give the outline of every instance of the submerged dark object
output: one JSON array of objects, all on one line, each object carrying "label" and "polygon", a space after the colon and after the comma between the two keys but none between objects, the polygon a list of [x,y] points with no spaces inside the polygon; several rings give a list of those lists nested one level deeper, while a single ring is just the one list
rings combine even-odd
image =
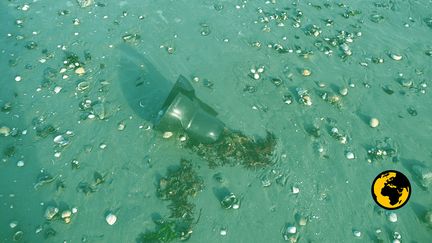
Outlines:
[{"label": "submerged dark object", "polygon": [[271,158],[276,142],[273,134],[268,133],[266,138],[257,140],[246,136],[240,132],[231,130],[224,125],[216,116],[217,112],[210,107],[195,96],[195,92],[188,80],[184,77],[180,76],[170,92],[159,113],[159,118],[155,124],[155,128],[163,132],[169,132],[184,131],[190,138],[186,143],[186,147],[192,149],[199,155],[208,161],[210,166],[232,165],[241,164],[246,167],[250,168],[263,167],[272,163]]},{"label": "submerged dark object", "polygon": [[[241,132],[231,129],[218,119],[216,111],[198,98],[192,85],[183,75],[179,76],[167,73],[163,76],[147,57],[127,45],[120,45],[119,48],[122,53],[120,78],[124,95],[132,108],[143,118],[153,124],[155,129],[164,133],[168,132],[185,138],[182,142],[185,148],[191,149],[208,162],[211,167],[240,164],[248,168],[264,167],[273,164],[272,156],[276,143],[274,134],[267,132],[266,138],[258,138],[247,136]],[[178,78],[174,86],[171,80]]]},{"label": "submerged dark object", "polygon": [[162,131],[173,131],[184,130],[188,135],[192,139],[202,143],[213,143],[219,140],[224,130],[224,124],[216,117],[217,113],[209,106],[195,96],[195,92],[192,86],[184,76],[180,75],[177,81],[170,92],[159,113],[159,118],[155,126],[156,129]]}]

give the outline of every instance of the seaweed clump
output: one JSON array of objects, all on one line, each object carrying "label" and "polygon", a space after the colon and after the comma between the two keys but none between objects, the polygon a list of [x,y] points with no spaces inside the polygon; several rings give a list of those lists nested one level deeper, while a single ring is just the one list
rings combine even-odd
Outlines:
[{"label": "seaweed clump", "polygon": [[232,166],[240,164],[247,168],[252,169],[265,167],[271,165],[273,162],[271,157],[276,144],[276,139],[274,134],[267,132],[267,135],[265,139],[260,139],[256,140],[246,136],[239,132],[232,131],[225,129],[222,139],[212,144],[194,143],[192,140],[185,145],[191,149],[205,160],[207,160],[211,168],[228,165]]},{"label": "seaweed clump", "polygon": [[189,198],[196,196],[198,192],[202,191],[204,186],[202,178],[198,176],[197,172],[194,169],[191,162],[187,160],[181,160],[179,169],[168,171],[167,176],[159,180],[157,191],[157,196],[162,200],[169,201],[171,202],[168,207],[170,210],[170,216],[164,219],[155,220],[156,228],[155,230],[144,233],[139,236],[138,242],[152,242],[150,243],[169,242],[177,239],[181,240],[185,240],[189,239],[192,233],[192,227],[198,222],[199,218],[196,221],[194,214],[195,205],[189,201]]}]

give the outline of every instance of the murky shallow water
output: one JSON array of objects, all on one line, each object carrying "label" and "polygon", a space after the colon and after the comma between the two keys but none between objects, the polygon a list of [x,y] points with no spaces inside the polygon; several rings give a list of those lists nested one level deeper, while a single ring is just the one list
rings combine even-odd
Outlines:
[{"label": "murky shallow water", "polygon": [[[422,220],[426,212],[432,210],[431,186],[424,188],[412,165],[421,165],[425,172],[431,171],[431,98],[429,89],[431,78],[432,3],[428,1],[348,1],[340,3],[328,1],[297,2],[271,1],[128,1],[113,2],[100,1],[82,9],[75,1],[8,1],[0,5],[1,80],[0,99],[2,109],[0,116],[2,161],[0,167],[0,241],[11,242],[16,232],[23,231],[21,242],[135,242],[141,233],[155,229],[154,218],[169,216],[168,202],[160,200],[156,192],[161,178],[167,175],[168,169],[178,168],[181,158],[190,159],[205,188],[190,200],[195,206],[195,220],[190,242],[282,242],[286,225],[296,226],[298,242],[320,241],[324,242],[393,240],[394,232],[399,232],[403,241],[426,242],[432,235],[431,227]],[[252,170],[237,166],[210,168],[206,160],[182,146],[176,135],[165,140],[160,132],[154,130],[146,112],[157,110],[180,73],[191,80],[198,97],[219,112],[218,118],[231,128],[252,137],[264,137],[267,131],[276,135],[277,143],[273,157],[275,165]],[[412,195],[407,205],[395,211],[399,221],[389,223],[388,212],[379,208],[370,196],[370,186],[376,174],[388,169],[396,169],[407,175],[412,185]],[[240,209],[222,209],[218,192],[226,189],[234,193],[241,199]],[[48,206],[58,207],[60,211],[77,209],[67,225],[62,219],[47,220],[44,215]],[[369,162],[368,150],[381,144],[395,153]],[[164,77],[142,70],[143,58],[148,59]],[[115,225],[108,225],[104,217],[110,212],[118,216]],[[299,89],[306,90],[312,102],[311,106],[299,95]],[[60,134],[66,139],[67,146],[62,146],[52,140]],[[377,128],[370,128],[369,121],[374,116],[381,122]],[[331,132],[336,127],[346,140],[345,144]],[[299,225],[299,214],[309,219],[305,226]],[[250,71],[264,66],[264,71],[257,77]],[[77,84],[87,82],[89,89],[77,90]],[[80,65],[71,68],[64,64],[65,59]],[[143,97],[150,107],[139,107]],[[95,172],[102,176],[104,183],[98,183]],[[346,159],[347,152],[353,152],[355,159]],[[347,87],[346,97],[338,93]],[[354,236],[354,231],[361,231],[361,237]],[[298,194],[293,193],[293,187],[300,189]],[[305,77],[305,68],[312,73]],[[124,130],[119,130],[119,124],[124,124]]]}]

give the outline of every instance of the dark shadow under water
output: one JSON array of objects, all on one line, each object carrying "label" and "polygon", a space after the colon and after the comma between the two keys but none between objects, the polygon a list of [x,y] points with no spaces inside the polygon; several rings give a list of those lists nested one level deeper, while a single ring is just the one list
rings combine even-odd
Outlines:
[{"label": "dark shadow under water", "polygon": [[156,121],[158,113],[174,84],[174,81],[170,81],[151,63],[146,55],[140,53],[133,48],[125,44],[121,44],[117,47],[120,52],[119,71],[118,73],[119,81],[122,91],[130,107],[142,118],[154,124]]}]

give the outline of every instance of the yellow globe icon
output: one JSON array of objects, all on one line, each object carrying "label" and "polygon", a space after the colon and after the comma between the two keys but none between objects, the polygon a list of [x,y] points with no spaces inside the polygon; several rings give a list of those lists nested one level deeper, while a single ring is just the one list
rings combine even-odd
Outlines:
[{"label": "yellow globe icon", "polygon": [[380,173],[375,179],[372,185],[372,196],[377,204],[382,207],[390,210],[397,209],[405,205],[409,198],[411,193],[411,187],[410,183],[408,179],[405,175],[398,171],[393,170],[389,170]]}]

